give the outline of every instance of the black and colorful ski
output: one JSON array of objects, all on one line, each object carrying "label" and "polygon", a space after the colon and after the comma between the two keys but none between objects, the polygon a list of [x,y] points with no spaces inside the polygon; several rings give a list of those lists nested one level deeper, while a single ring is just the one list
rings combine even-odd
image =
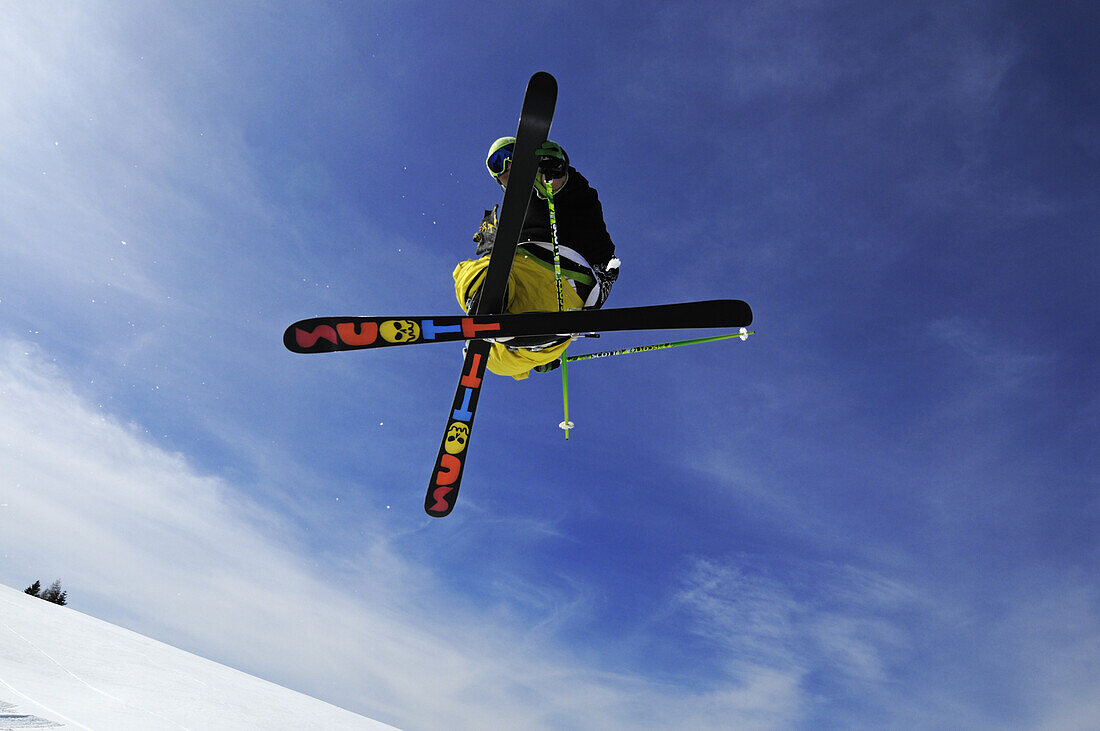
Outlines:
[{"label": "black and colorful ski", "polygon": [[303,320],[288,327],[284,334],[284,344],[289,350],[299,353],[316,353],[480,339],[504,340],[523,336],[640,330],[746,327],[752,323],[752,311],[747,303],[733,298],[637,307],[510,314],[447,315],[428,317],[407,316],[363,317],[326,317]]},{"label": "black and colorful ski", "polygon": [[[547,72],[537,72],[530,79],[526,90],[518,126],[507,188],[504,197],[494,245],[482,287],[476,315],[495,315],[503,311],[508,280],[522,227],[530,201],[538,168],[536,150],[547,140],[557,100],[557,81]],[[429,483],[425,500],[425,511],[433,517],[444,517],[453,511],[469,446],[470,435],[491,344],[484,340],[471,340],[466,355],[445,431]]]}]

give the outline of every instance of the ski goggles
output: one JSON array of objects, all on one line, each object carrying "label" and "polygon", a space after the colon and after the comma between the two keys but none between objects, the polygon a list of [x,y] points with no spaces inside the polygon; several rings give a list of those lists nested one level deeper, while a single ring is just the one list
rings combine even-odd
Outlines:
[{"label": "ski goggles", "polygon": [[486,160],[486,164],[490,172],[494,177],[498,177],[505,172],[507,164],[512,160],[514,153],[514,142],[504,146],[492,153]]}]

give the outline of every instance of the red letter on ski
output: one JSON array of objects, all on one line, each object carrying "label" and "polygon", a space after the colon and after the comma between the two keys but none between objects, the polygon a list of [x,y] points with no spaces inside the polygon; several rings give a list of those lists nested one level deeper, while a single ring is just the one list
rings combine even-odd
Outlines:
[{"label": "red letter on ski", "polygon": [[372,344],[377,339],[378,327],[377,322],[367,321],[362,323],[348,322],[344,322],[336,324],[336,329],[340,338],[345,344],[355,346],[363,346]]},{"label": "red letter on ski", "polygon": [[335,329],[328,325],[322,325],[315,328],[312,332],[308,332],[299,328],[296,329],[296,340],[299,347],[304,348],[312,348],[319,340],[323,339],[330,342],[334,345],[337,343],[337,334]]},{"label": "red letter on ski", "polygon": [[479,333],[498,331],[502,328],[499,322],[493,322],[481,324],[475,324],[472,318],[467,317],[462,319],[462,330],[464,338],[475,338]]},{"label": "red letter on ski", "polygon": [[446,497],[453,491],[453,487],[435,487],[432,493],[432,497],[435,501],[429,512],[441,513],[449,510],[452,506],[446,502]]},{"label": "red letter on ski", "polygon": [[449,454],[442,454],[439,462],[440,470],[436,476],[436,484],[441,486],[450,485],[457,481],[462,467],[462,462],[456,456]]},{"label": "red letter on ski", "polygon": [[475,353],[471,361],[471,370],[469,374],[464,374],[460,379],[460,385],[472,389],[476,389],[480,387],[482,379],[477,375],[481,368],[481,353]]}]

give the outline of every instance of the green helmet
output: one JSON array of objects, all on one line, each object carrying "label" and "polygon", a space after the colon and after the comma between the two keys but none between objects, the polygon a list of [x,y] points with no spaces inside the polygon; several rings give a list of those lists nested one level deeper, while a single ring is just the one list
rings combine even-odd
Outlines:
[{"label": "green helmet", "polygon": [[562,161],[566,167],[569,165],[569,157],[560,144],[551,140],[547,140],[537,149],[536,154],[539,158],[553,158]]}]

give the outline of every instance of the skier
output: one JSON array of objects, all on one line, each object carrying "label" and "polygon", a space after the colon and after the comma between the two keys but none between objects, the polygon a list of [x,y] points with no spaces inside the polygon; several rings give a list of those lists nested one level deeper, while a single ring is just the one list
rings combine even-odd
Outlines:
[{"label": "skier", "polygon": [[[558,143],[548,140],[537,150],[539,174],[519,239],[520,243],[511,270],[505,302],[505,312],[556,311],[559,307],[557,283],[555,278],[549,204],[544,186],[551,184],[558,237],[564,310],[602,307],[618,275],[620,262],[615,256],[615,248],[607,231],[596,190],[569,162],[568,156]],[[530,370],[544,372],[557,367],[572,338],[554,335],[516,338],[493,345],[487,368],[498,375],[509,375],[519,380],[527,378]],[[480,229],[474,236],[476,258],[459,263],[453,273],[458,301],[468,313],[476,310],[495,237],[497,220],[495,208],[486,212]],[[491,144],[486,161],[489,172],[502,188],[507,188],[515,137],[503,137]]]}]

